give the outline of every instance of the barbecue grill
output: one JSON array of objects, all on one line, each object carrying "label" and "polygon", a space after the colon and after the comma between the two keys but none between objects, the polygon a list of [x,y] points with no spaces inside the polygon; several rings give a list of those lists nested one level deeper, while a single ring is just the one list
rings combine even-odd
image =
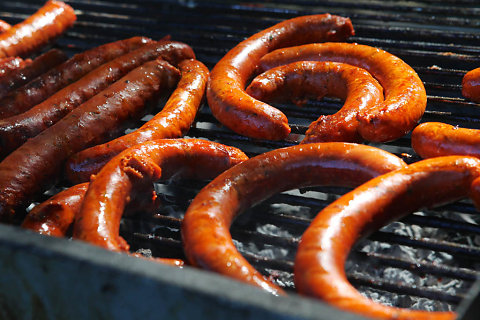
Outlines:
[{"label": "barbecue grill", "polygon": [[[211,273],[187,267],[182,270],[111,252],[75,241],[44,237],[13,226],[0,225],[0,318],[5,319],[76,319],[149,318],[184,319],[191,316],[207,319],[357,319],[360,317],[333,308],[321,302],[296,295],[292,275],[294,256],[299,239],[315,214],[347,190],[346,188],[315,187],[281,193],[250,209],[234,222],[231,231],[237,247],[254,266],[290,294],[286,297],[274,297],[257,289]],[[67,0],[79,16],[75,26],[53,44],[70,55],[104,43],[136,35],[143,35],[158,39],[167,34],[192,46],[199,60],[211,69],[225,53],[243,39],[282,20],[301,15],[327,12],[351,18],[357,34],[348,41],[378,47],[398,56],[413,67],[424,82],[428,96],[427,110],[422,121],[438,121],[469,128],[480,128],[480,107],[462,98],[460,83],[465,72],[480,66],[479,6],[474,0],[448,1],[423,0],[406,2],[357,0],[317,1],[312,0],[263,2],[239,1],[150,0],[139,2],[124,0]],[[480,287],[476,280],[480,273],[480,227],[477,213],[470,200],[463,200],[443,207],[414,213],[381,229],[358,243],[348,259],[346,268],[349,279],[362,293],[377,301],[395,306],[427,310],[457,310],[462,320],[475,318],[475,298]],[[163,204],[153,212],[146,212],[122,219],[121,233],[134,250],[155,256],[183,258],[180,233],[180,221],[190,201],[208,181],[182,181],[170,180],[155,185]],[[211,114],[205,103],[187,137],[207,139],[238,147],[251,156],[277,148],[298,144],[310,123],[321,114],[330,114],[339,109],[341,102],[335,99],[310,102],[302,108],[289,104],[276,104],[288,117],[293,133],[284,141],[255,140],[238,135],[220,125]],[[18,2],[5,0],[0,3],[0,18],[14,24],[24,19],[45,2],[33,0]],[[390,143],[373,145],[395,153],[409,163],[420,160],[410,147],[410,137],[406,136]],[[65,185],[61,182],[37,201],[41,201]]]}]

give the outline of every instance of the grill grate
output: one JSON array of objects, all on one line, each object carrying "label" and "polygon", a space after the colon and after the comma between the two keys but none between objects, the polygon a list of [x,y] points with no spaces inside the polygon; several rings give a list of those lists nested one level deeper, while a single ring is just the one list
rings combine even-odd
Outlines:
[{"label": "grill grate", "polygon": [[[233,46],[250,35],[281,20],[299,15],[326,12],[351,17],[357,34],[348,41],[375,46],[397,55],[413,67],[425,83],[428,95],[427,111],[422,121],[439,121],[470,128],[480,128],[480,109],[478,105],[464,100],[460,93],[461,78],[465,72],[480,65],[479,42],[480,10],[475,0],[451,1],[423,0],[412,2],[382,1],[296,1],[294,5],[287,1],[264,2],[242,1],[145,1],[138,3],[131,1],[72,0],[68,2],[77,10],[78,22],[55,45],[71,55],[102,43],[136,35],[144,35],[156,38],[171,34],[171,38],[191,44],[200,60],[210,68]],[[462,201],[432,211],[416,213],[390,225],[359,243],[349,258],[347,273],[351,282],[367,295],[379,301],[403,307],[442,310],[455,309],[480,273],[480,235],[477,214],[470,201]],[[295,251],[302,233],[316,213],[348,189],[322,187],[281,193],[249,210],[233,224],[232,233],[239,249],[257,268],[287,290],[294,291],[292,272]],[[181,218],[189,202],[208,181],[192,182],[170,181],[157,186],[164,205],[154,213],[144,213],[122,219],[122,233],[134,249],[150,250],[154,256],[183,257],[179,230]],[[220,126],[205,104],[188,136],[212,140],[238,147],[251,156],[276,148],[297,144],[316,115],[334,113],[341,105],[337,99],[326,99],[301,108],[286,104],[277,105],[289,118],[293,133],[286,141],[276,142],[250,139],[238,135]],[[4,1],[0,2],[0,17],[14,24],[24,19],[44,1],[29,0],[24,2]],[[375,145],[403,157],[406,162],[417,161],[408,136],[389,143]],[[393,269],[410,275],[406,280],[394,281],[384,276]],[[400,251],[409,253],[399,256]],[[369,267],[360,267],[367,262]]]}]

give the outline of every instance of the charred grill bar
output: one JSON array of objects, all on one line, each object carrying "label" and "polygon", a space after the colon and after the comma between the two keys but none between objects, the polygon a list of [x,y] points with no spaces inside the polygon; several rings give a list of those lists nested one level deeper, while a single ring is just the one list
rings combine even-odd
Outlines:
[{"label": "charred grill bar", "polygon": [[[78,21],[55,45],[70,55],[103,43],[136,35],[142,35],[159,38],[167,34],[192,46],[198,58],[210,68],[231,48],[246,37],[281,20],[300,15],[326,12],[350,17],[357,33],[349,41],[378,47],[398,56],[413,67],[424,82],[428,96],[427,110],[422,121],[439,121],[470,128],[480,128],[480,107],[461,98],[460,86],[463,73],[480,65],[479,8],[475,1],[439,1],[427,0],[411,2],[381,1],[286,1],[265,2],[235,1],[126,1],[75,0],[67,2],[76,10]],[[139,297],[120,302],[116,301],[122,294],[159,295],[169,317],[173,305],[178,305],[178,315],[208,310],[212,318],[246,312],[251,316],[328,319],[333,317],[356,318],[350,315],[294,295],[284,300],[286,305],[297,305],[290,309],[254,289],[194,270],[183,270],[186,276],[153,263],[109,253],[85,245],[57,239],[45,239],[11,227],[1,226],[0,271],[11,272],[9,280],[0,280],[0,299],[6,307],[5,318],[14,315],[12,300],[25,305],[27,313],[80,317],[94,311],[107,318],[117,308],[131,309],[147,303]],[[415,213],[384,228],[358,243],[348,260],[347,271],[350,281],[366,295],[377,301],[402,307],[432,310],[454,310],[470,301],[475,282],[480,273],[480,228],[476,210],[469,201],[461,201],[444,207]],[[288,291],[294,292],[293,275],[293,262],[299,239],[315,214],[348,189],[325,187],[291,191],[279,194],[251,209],[232,225],[232,234],[239,249],[255,267]],[[207,182],[177,181],[173,180],[156,185],[163,204],[155,213],[145,213],[123,219],[122,234],[135,250],[166,257],[183,257],[179,228],[181,219],[190,201]],[[276,148],[297,144],[309,124],[320,114],[334,113],[341,104],[335,99],[323,99],[301,108],[287,104],[278,105],[289,118],[292,134],[287,141],[276,142],[248,139],[219,126],[205,104],[188,136],[212,140],[238,147],[251,156]],[[99,277],[85,282],[77,296],[83,299],[89,295],[98,299],[87,300],[84,314],[66,310],[69,299],[61,299],[41,286],[58,276],[57,291],[67,290],[72,284],[72,271],[80,278]],[[4,1],[0,2],[0,18],[14,24],[24,19],[44,2],[27,0],[22,2]],[[412,151],[408,136],[389,143],[375,145],[403,157],[408,163],[420,160]],[[194,277],[192,287],[186,286],[181,277]],[[193,311],[187,311],[186,296],[193,301]],[[156,304],[143,313],[147,315],[159,308]],[[156,271],[168,274],[167,278],[157,278]],[[219,288],[209,290],[210,281],[216,283]],[[239,294],[229,292],[231,284]],[[209,301],[221,304],[208,306]]]}]

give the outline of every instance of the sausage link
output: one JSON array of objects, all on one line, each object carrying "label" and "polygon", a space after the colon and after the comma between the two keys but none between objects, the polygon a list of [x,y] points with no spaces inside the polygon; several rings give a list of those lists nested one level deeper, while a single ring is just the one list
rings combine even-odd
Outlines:
[{"label": "sausage link", "polygon": [[277,109],[270,106],[249,96],[244,89],[248,80],[256,70],[258,62],[262,56],[271,51],[283,47],[313,42],[332,41],[342,41],[354,34],[353,28],[350,19],[328,14],[304,16],[283,21],[248,38],[229,51],[215,66],[211,72],[210,80],[207,89],[207,99],[213,114],[223,125],[240,134],[255,138],[278,140],[283,139],[291,132],[286,116]]},{"label": "sausage link", "polygon": [[364,108],[357,116],[359,123],[359,134],[368,141],[383,142],[394,140],[406,134],[415,127],[425,111],[427,99],[425,89],[422,82],[415,71],[407,64],[397,57],[383,50],[364,45],[345,43],[316,43],[277,50],[266,55],[261,59],[259,64],[262,71],[281,65],[303,60],[316,61],[330,61],[350,64],[365,69],[371,73],[383,87],[385,100],[381,103],[371,108]]},{"label": "sausage link", "polygon": [[185,60],[180,63],[181,78],[175,90],[170,97],[161,111],[150,120],[137,130],[113,140],[81,151],[70,158],[67,163],[66,168],[66,176],[72,183],[79,183],[88,180],[91,174],[97,173],[109,160],[122,151],[130,147],[143,142],[164,138],[174,138],[183,136],[189,129],[194,120],[197,111],[203,98],[208,77],[209,70],[200,62],[196,60]]},{"label": "sausage link", "polygon": [[58,193],[35,207],[29,212],[22,223],[22,227],[37,232],[41,234],[60,237],[64,237],[74,220],[75,215],[78,213],[85,194],[88,188],[89,182],[76,185]]},{"label": "sausage link", "polygon": [[274,294],[279,294],[283,291],[256,271],[238,251],[233,243],[229,230],[232,220],[244,210],[274,194],[291,189],[317,185],[348,186],[356,186],[376,176],[405,166],[404,162],[394,155],[378,148],[357,144],[335,142],[307,144],[273,150],[250,159],[224,172],[199,192],[189,207],[182,222],[181,231],[187,260],[193,265],[211,270],[260,287]]},{"label": "sausage link", "polygon": [[3,33],[10,29],[12,26],[10,24],[3,20],[0,20],[0,33]]},{"label": "sausage link", "polygon": [[8,220],[14,217],[17,210],[54,182],[66,159],[73,154],[89,146],[100,143],[106,140],[112,132],[118,131],[121,124],[139,114],[144,107],[145,103],[154,98],[163,90],[169,89],[177,83],[179,76],[179,71],[164,60],[153,60],[133,70],[122,78],[75,109],[55,124],[29,140],[5,158],[0,164],[0,219]]},{"label": "sausage link", "polygon": [[473,129],[463,128],[439,122],[428,122],[418,125],[413,131],[411,135],[411,144],[415,152],[423,158],[428,158],[451,155],[463,155],[474,156],[480,159],[480,129]]},{"label": "sausage link", "polygon": [[74,11],[70,6],[60,1],[50,0],[35,13],[22,22],[13,26],[3,33],[0,34],[0,57],[17,56],[25,57],[33,53],[64,32],[73,25],[76,19]]},{"label": "sausage link", "polygon": [[351,248],[360,236],[365,236],[390,222],[415,211],[454,201],[466,196],[470,193],[473,180],[479,181],[480,171],[480,160],[472,157],[451,156],[428,159],[418,162],[404,168],[382,175],[367,182],[341,197],[319,212],[316,217],[301,238],[294,265],[294,279],[297,290],[302,294],[319,298],[339,308],[377,319],[455,319],[455,314],[451,312],[433,312],[413,310],[391,307],[374,302],[360,294],[347,280],[344,268],[345,261]]},{"label": "sausage link", "polygon": [[25,59],[25,60],[20,57],[9,57],[1,59],[0,60],[0,80],[5,78],[10,75],[13,71],[18,70],[22,68],[31,64],[33,60],[29,59]]},{"label": "sausage link", "polygon": [[25,84],[63,62],[67,60],[67,56],[61,51],[57,49],[52,49],[34,59],[30,64],[12,71],[6,76],[0,78],[0,99],[6,96],[10,92]]},{"label": "sausage link", "polygon": [[62,88],[76,81],[86,74],[104,63],[124,54],[141,47],[152,40],[142,37],[134,37],[110,43],[97,47],[75,55],[70,59],[36,78],[8,95],[0,101],[0,119],[9,117],[24,112],[47,98]]},{"label": "sausage link", "polygon": [[301,143],[328,142],[338,141],[349,142],[361,142],[361,138],[357,131],[358,123],[356,117],[358,113],[365,108],[370,108],[383,100],[383,89],[380,85],[366,70],[341,63],[327,62],[300,61],[271,69],[257,76],[247,88],[246,92],[254,98],[266,102],[277,102],[288,99],[297,104],[301,105],[310,97],[320,99],[327,95],[341,98],[345,100],[343,107],[334,114],[320,117],[309,126],[305,137]]},{"label": "sausage link", "polygon": [[151,185],[154,181],[180,175],[187,178],[211,179],[223,171],[247,159],[246,155],[238,149],[209,141],[197,139],[160,139],[139,144],[124,151],[112,159],[103,167],[90,184],[79,214],[75,219],[73,237],[115,251],[128,251],[128,245],[119,234],[119,225],[123,211],[132,191],[139,185]]},{"label": "sausage link", "polygon": [[480,68],[477,68],[467,72],[464,76],[462,80],[462,95],[466,98],[474,102],[480,103]]},{"label": "sausage link", "polygon": [[159,57],[173,64],[178,65],[179,61],[194,57],[193,50],[187,45],[182,43],[161,41],[151,43],[116,58],[96,68],[75,82],[62,89],[31,109],[21,114],[0,120],[0,156],[5,156],[26,141],[55,123],[79,105],[107,87],[135,68],[148,61],[153,60]]}]

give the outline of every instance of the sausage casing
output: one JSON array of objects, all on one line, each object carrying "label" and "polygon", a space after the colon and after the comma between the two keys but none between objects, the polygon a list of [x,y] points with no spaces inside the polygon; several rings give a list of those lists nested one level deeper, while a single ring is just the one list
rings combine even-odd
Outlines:
[{"label": "sausage casing", "polygon": [[262,288],[274,294],[279,294],[283,291],[254,269],[236,249],[229,231],[232,220],[244,210],[276,193],[291,189],[316,185],[347,186],[356,186],[380,174],[406,166],[401,159],[392,154],[377,148],[356,144],[335,142],[307,144],[273,150],[250,159],[224,172],[200,191],[190,205],[182,222],[181,230],[185,253],[189,262],[193,265],[214,271]]},{"label": "sausage casing", "polygon": [[255,138],[278,140],[285,138],[291,132],[286,116],[276,108],[250,97],[244,90],[247,82],[256,70],[258,62],[263,55],[278,48],[312,42],[333,41],[342,41],[354,34],[353,28],[350,19],[328,14],[299,17],[283,21],[252,36],[240,43],[228,52],[215,66],[211,72],[210,79],[207,89],[207,99],[213,114],[221,123],[233,131],[243,135]]},{"label": "sausage casing", "polygon": [[179,65],[181,73],[181,78],[176,88],[161,111],[137,130],[113,140],[81,151],[70,158],[67,163],[66,168],[66,176],[72,182],[77,183],[88,180],[91,174],[98,172],[103,165],[116,155],[127,148],[146,141],[164,138],[173,138],[183,136],[188,130],[194,120],[197,111],[203,98],[209,73],[207,68],[200,62],[196,60],[184,60]]},{"label": "sausage casing", "polygon": [[467,72],[464,76],[462,80],[462,95],[466,98],[474,102],[480,103],[480,68],[477,68]]}]

